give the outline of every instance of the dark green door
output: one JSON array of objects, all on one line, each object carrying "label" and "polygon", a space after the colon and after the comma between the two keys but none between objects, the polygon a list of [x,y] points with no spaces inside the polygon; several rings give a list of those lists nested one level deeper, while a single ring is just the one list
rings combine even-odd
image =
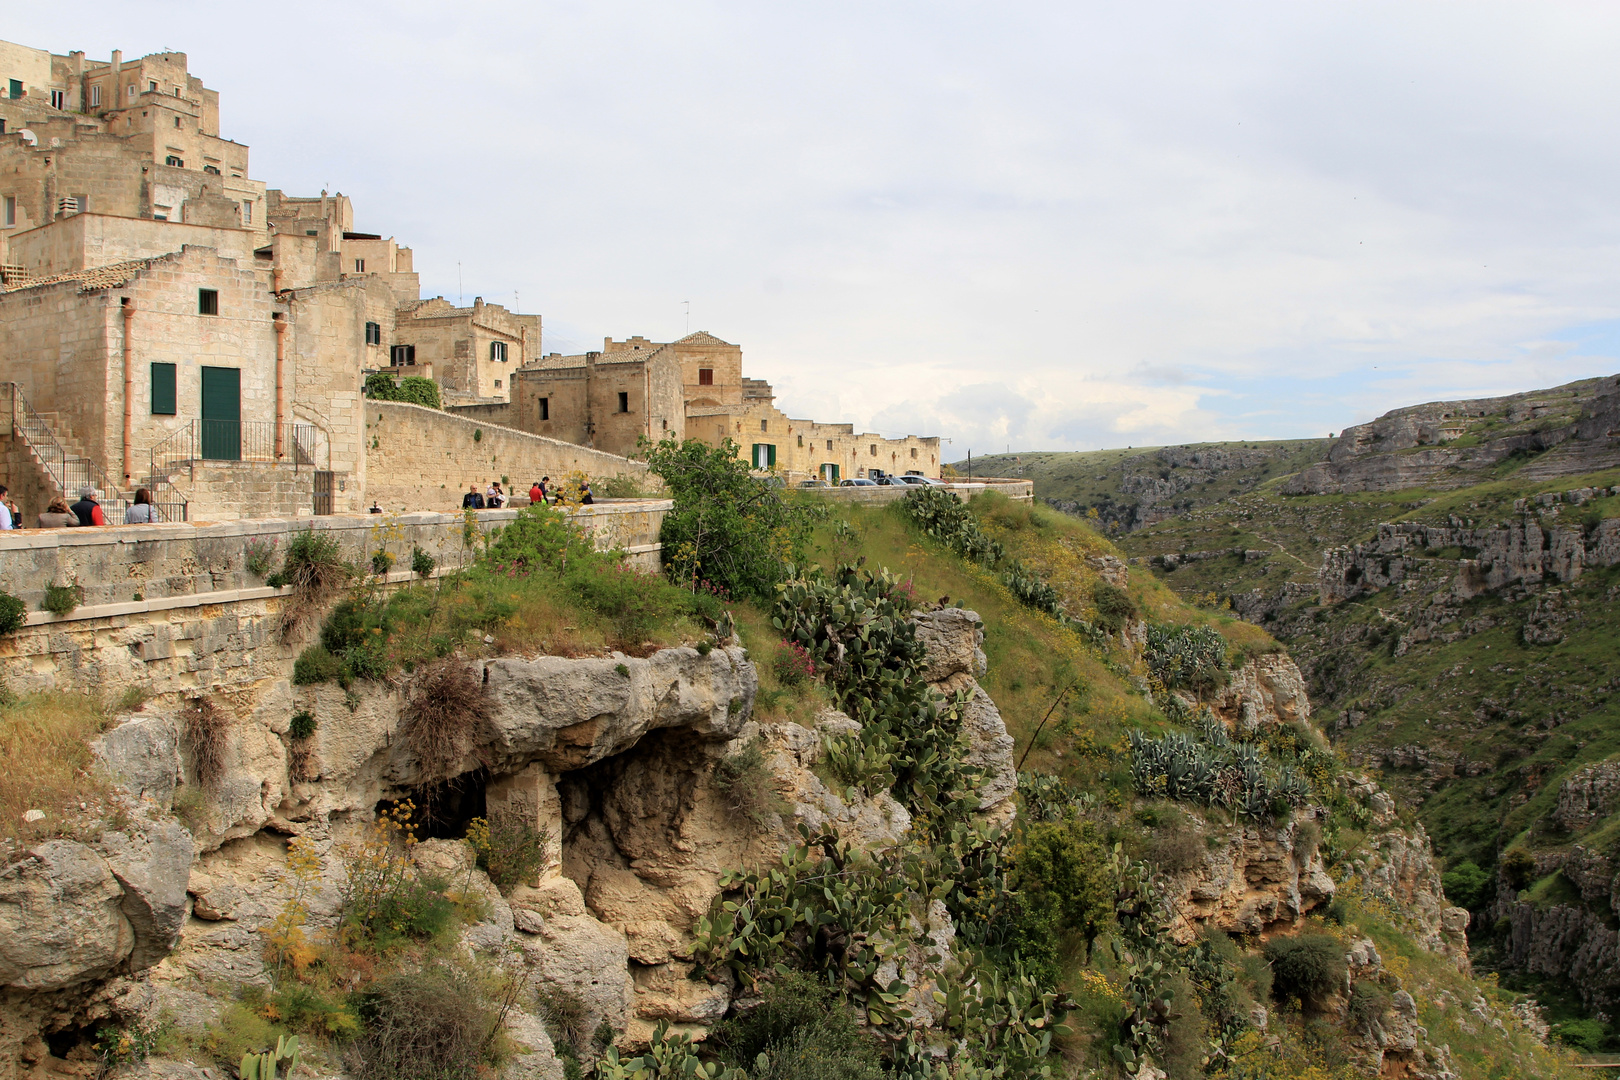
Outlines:
[{"label": "dark green door", "polygon": [[201,455],[204,459],[221,460],[241,460],[240,369],[203,367],[201,390]]}]

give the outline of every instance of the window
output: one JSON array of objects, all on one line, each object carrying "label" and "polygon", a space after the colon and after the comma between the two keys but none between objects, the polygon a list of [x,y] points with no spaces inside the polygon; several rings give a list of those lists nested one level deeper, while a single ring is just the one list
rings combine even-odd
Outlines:
[{"label": "window", "polygon": [[218,291],[213,289],[199,289],[199,315],[218,315]]},{"label": "window", "polygon": [[877,456],[877,449],[876,444],[871,444],[869,450],[870,456]]},{"label": "window", "polygon": [[166,156],[165,161],[165,165],[173,167],[184,167],[184,160],[175,155],[171,154]]},{"label": "window", "polygon": [[549,420],[549,397],[541,397],[537,399],[538,415],[539,420],[544,421]]},{"label": "window", "polygon": [[698,381],[699,385],[709,386],[714,384],[713,372],[713,368],[700,368],[698,374]]},{"label": "window", "polygon": [[132,100],[137,96],[138,90],[137,86],[131,82],[127,89],[127,97]]},{"label": "window", "polygon": [[498,379],[494,381],[494,385],[495,389],[500,389],[502,386],[502,381]]},{"label": "window", "polygon": [[65,109],[66,97],[65,91],[59,90],[52,90],[50,93],[51,104],[53,108],[60,109]]},{"label": "window", "polygon": [[306,229],[305,235],[310,236],[317,236],[318,234],[317,230],[313,229]]},{"label": "window", "polygon": [[797,438],[797,446],[802,448],[804,445],[804,438],[801,434]]},{"label": "window", "polygon": [[381,345],[381,329],[380,324],[368,321],[365,325],[365,341],[367,345]]},{"label": "window", "polygon": [[826,449],[831,452],[834,449],[833,440],[829,439],[826,442]]},{"label": "window", "polygon": [[9,97],[13,99],[19,99],[23,97],[25,92],[22,81],[17,79],[11,79],[9,82]]},{"label": "window", "polygon": [[149,81],[148,86],[148,92],[157,92],[158,88],[158,84],[154,81]]},{"label": "window", "polygon": [[916,459],[918,456],[918,449],[914,447],[910,449],[910,455],[912,459]]},{"label": "window", "polygon": [[629,413],[629,396],[627,392],[618,392],[618,406],[617,411],[620,413]]},{"label": "window", "polygon": [[202,170],[206,173],[214,175],[221,175],[220,171],[216,166],[210,165],[205,165]]},{"label": "window", "polygon": [[177,115],[174,119],[174,127],[178,128],[181,127],[181,119]]},{"label": "window", "polygon": [[492,341],[490,348],[490,360],[496,362],[505,362],[508,356],[507,349],[507,343],[502,341]]},{"label": "window", "polygon": [[177,366],[172,363],[150,363],[151,391],[151,413],[155,415],[176,415],[176,376]]},{"label": "window", "polygon": [[0,135],[6,134],[6,122],[4,118],[0,116]]},{"label": "window", "polygon": [[776,463],[776,448],[774,444],[753,444],[752,449],[753,467],[760,470],[774,468]]},{"label": "window", "polygon": [[4,223],[6,227],[16,226],[16,200],[14,196],[4,196]]},{"label": "window", "polygon": [[415,365],[414,345],[408,344],[403,345],[398,344],[391,346],[390,362],[392,366],[411,366]]},{"label": "window", "polygon": [[251,224],[253,220],[253,202],[250,200],[242,200],[242,220],[243,224]]},{"label": "window", "polygon": [[760,422],[760,430],[763,434],[768,431],[768,420],[762,419]]},{"label": "window", "polygon": [[364,259],[354,259],[354,272],[358,274],[365,273],[365,263]]},{"label": "window", "polygon": [[101,103],[101,85],[97,84],[91,87],[91,107],[99,107]]}]

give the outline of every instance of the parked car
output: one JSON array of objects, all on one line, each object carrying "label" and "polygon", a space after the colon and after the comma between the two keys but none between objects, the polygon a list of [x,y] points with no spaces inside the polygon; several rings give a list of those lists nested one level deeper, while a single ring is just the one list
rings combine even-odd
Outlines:
[{"label": "parked car", "polygon": [[807,479],[799,481],[798,488],[805,489],[828,488],[831,486],[826,480],[820,479]]},{"label": "parked car", "polygon": [[875,481],[863,478],[848,478],[840,481],[840,487],[853,487],[878,486]]},{"label": "parked car", "polygon": [[873,481],[876,485],[881,486],[909,487],[911,485],[906,482],[904,478],[892,475],[884,475],[878,477]]},{"label": "parked car", "polygon": [[909,473],[897,479],[902,480],[908,484],[914,486],[943,486],[943,481],[935,478],[924,476],[920,474]]}]

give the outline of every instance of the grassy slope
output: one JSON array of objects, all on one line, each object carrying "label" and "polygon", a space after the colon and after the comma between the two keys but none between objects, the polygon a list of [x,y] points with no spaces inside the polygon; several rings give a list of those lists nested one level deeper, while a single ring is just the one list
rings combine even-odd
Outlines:
[{"label": "grassy slope", "polygon": [[[1129,727],[1162,727],[1157,709],[1133,687],[1133,671],[1120,653],[1100,654],[1049,618],[1020,605],[998,580],[915,533],[895,507],[848,507],[840,510],[860,536],[858,554],[911,580],[919,598],[959,600],[984,620],[989,670],[983,684],[1001,710],[1019,756],[1029,748],[1033,734],[1061,688],[1077,678],[1083,689],[1047,724],[1025,764],[1026,770],[1063,775],[1112,804],[1128,808],[1133,802],[1122,735]],[[1401,971],[1435,1043],[1449,1042],[1462,1077],[1574,1075],[1517,1028],[1508,1036],[1475,1025],[1455,1004],[1483,993],[1500,1006],[1514,995],[1460,975],[1444,959],[1425,952],[1398,928],[1398,915],[1352,902],[1352,926],[1373,937],[1391,969]],[[1072,518],[1043,508],[1021,507],[993,498],[974,500],[983,527],[1062,591],[1072,611],[1085,613],[1096,572],[1086,561],[1091,556],[1118,553],[1112,544]],[[1161,581],[1133,570],[1130,591],[1139,608],[1156,620],[1214,625],[1240,654],[1276,647],[1265,631],[1223,613],[1200,610],[1183,601]],[[1117,979],[1103,948],[1090,966],[1073,954],[1067,984],[1083,1003],[1074,1023],[1080,1033],[1068,1048],[1073,1059],[1097,1061],[1101,1043],[1087,1045],[1086,1021],[1111,1016],[1081,973],[1087,969]],[[768,670],[776,639],[763,612],[743,606],[738,623],[762,670],[762,684],[769,692],[778,685]],[[828,528],[817,533],[818,559],[825,563],[857,553],[840,547]],[[822,703],[810,691],[781,706],[789,714],[812,711]],[[1321,1066],[1334,1054],[1300,1050],[1298,1060]],[[1290,1028],[1284,1042],[1295,1049],[1306,1040],[1302,1029]],[[1273,1060],[1277,1077],[1310,1074]],[[1346,933],[1346,929],[1312,923],[1315,931]]]}]

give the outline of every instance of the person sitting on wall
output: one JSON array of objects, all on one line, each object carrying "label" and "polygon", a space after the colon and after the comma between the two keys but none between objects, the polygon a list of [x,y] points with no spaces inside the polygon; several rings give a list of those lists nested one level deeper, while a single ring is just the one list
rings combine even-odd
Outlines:
[{"label": "person sitting on wall", "polygon": [[8,490],[4,485],[0,485],[0,505],[8,512],[10,524],[6,527],[13,529],[24,529],[25,525],[21,513],[15,500],[9,495]]},{"label": "person sitting on wall", "polygon": [[57,498],[50,503],[46,511],[38,515],[38,528],[58,528],[75,527],[80,524],[79,518],[71,511],[64,498]]},{"label": "person sitting on wall", "polygon": [[158,518],[151,500],[151,494],[148,488],[141,488],[136,491],[134,502],[126,511],[125,524],[148,524],[157,522]]},{"label": "person sitting on wall", "polygon": [[17,521],[10,508],[8,494],[8,490],[4,485],[0,485],[0,531],[11,530],[17,527]]},{"label": "person sitting on wall", "polygon": [[73,513],[78,517],[80,526],[100,526],[106,524],[105,517],[102,509],[95,497],[96,493],[94,488],[87,485],[80,490],[80,500],[71,507]]},{"label": "person sitting on wall", "polygon": [[504,494],[499,481],[492,481],[485,494],[485,504],[487,508],[493,508],[497,509],[503,506],[505,501]]},{"label": "person sitting on wall", "polygon": [[529,496],[531,505],[537,505],[546,502],[545,490],[542,482],[535,482],[529,491]]},{"label": "person sitting on wall", "polygon": [[594,499],[588,481],[581,481],[581,505],[590,505],[594,504]]},{"label": "person sitting on wall", "polygon": [[485,503],[484,498],[478,491],[475,483],[469,485],[469,490],[463,498],[463,509],[481,509],[485,508]]}]

